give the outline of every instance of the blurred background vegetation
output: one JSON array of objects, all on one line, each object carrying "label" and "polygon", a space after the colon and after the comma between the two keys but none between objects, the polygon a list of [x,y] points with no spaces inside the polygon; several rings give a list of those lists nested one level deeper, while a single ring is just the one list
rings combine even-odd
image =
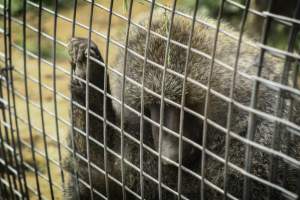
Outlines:
[{"label": "blurred background vegetation", "polygon": [[[23,0],[11,0],[12,12],[13,15],[18,15],[22,13],[23,9]],[[58,0],[58,1],[59,6],[68,7],[66,6],[72,5],[73,0]],[[53,7],[55,3],[55,0],[42,0],[43,6],[48,7]],[[4,0],[0,0],[0,4],[4,4]],[[37,3],[40,1],[38,0],[33,0],[31,1]]]}]

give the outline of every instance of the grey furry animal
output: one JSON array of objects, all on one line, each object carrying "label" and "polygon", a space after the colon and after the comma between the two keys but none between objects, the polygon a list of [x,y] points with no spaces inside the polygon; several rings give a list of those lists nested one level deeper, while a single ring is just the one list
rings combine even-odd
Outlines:
[{"label": "grey furry animal", "polygon": [[[64,192],[63,197],[65,200],[86,199],[91,199],[89,185],[87,162],[86,134],[86,110],[85,112],[86,90],[85,81],[87,77],[86,75],[87,57],[88,40],[84,38],[72,38],[68,46],[69,54],[71,58],[71,66],[74,71],[74,79],[72,80],[70,89],[75,103],[71,114],[74,122],[73,136],[76,154],[79,154],[74,161],[71,151],[66,157],[64,165],[66,170],[73,174],[67,181],[64,187]],[[89,78],[90,82],[94,87],[89,87],[89,109],[95,114],[90,114],[89,119],[89,134],[94,140],[89,142],[90,150],[90,157],[91,163],[104,170],[104,151],[102,146],[103,142],[103,122],[98,118],[103,115],[103,96],[98,89],[103,90],[104,86],[104,68],[92,59],[90,61],[90,74]],[[91,167],[91,175],[93,188],[104,195],[106,194],[105,181],[105,177],[103,173],[93,167]],[[108,173],[116,179],[121,181],[121,163],[112,154],[108,153]],[[117,132],[108,126],[107,129],[107,144],[109,148],[120,154],[120,136],[115,133]],[[122,198],[122,188],[109,178],[109,198],[117,200]],[[107,98],[106,110],[108,121],[120,127],[120,123],[115,118],[115,113],[112,107],[111,99]],[[95,43],[91,42],[91,49],[90,56],[103,63],[102,57]],[[136,180],[137,175],[132,171],[127,175],[125,180],[128,185],[133,186],[137,186]],[[137,156],[136,152],[131,152],[131,145],[127,149],[125,154],[127,158]],[[69,131],[68,140],[68,146],[72,149],[72,138],[71,131]],[[75,169],[77,170],[79,180],[78,191],[76,182]],[[145,156],[146,159],[145,164],[151,166],[151,159],[147,158],[147,153]],[[138,133],[137,127],[130,127],[131,132]],[[110,88],[109,79],[107,79],[107,92],[110,93]],[[127,200],[135,198],[127,191]],[[98,194],[94,193],[93,199],[102,199]],[[145,136],[145,143],[149,144],[150,137]],[[125,139],[126,146],[131,143]],[[152,184],[146,184],[146,188]],[[127,124],[124,129],[128,129]],[[84,185],[82,181],[86,183]]]},{"label": "grey furry animal", "polygon": [[[190,54],[187,69],[187,75],[188,79],[185,92],[185,107],[203,116],[205,102],[206,90],[202,87],[207,85],[211,63],[210,59],[198,53],[200,51],[209,56],[212,55],[215,29],[197,22],[193,34],[191,46],[194,50]],[[142,84],[144,56],[149,15],[140,19],[138,23],[146,29],[131,25],[129,36],[126,75],[124,100],[127,105],[139,112],[141,108],[141,87],[135,83]],[[147,57],[148,61],[145,67],[144,87],[158,95],[162,93],[163,70],[151,63],[164,64],[167,34],[171,21],[161,12],[155,12],[151,26],[151,30],[163,36],[150,34]],[[220,31],[216,51],[216,59],[220,62],[215,62],[211,79],[211,88],[225,97],[229,97],[233,71],[226,66],[234,66],[238,41]],[[251,40],[245,36],[241,47],[233,96],[234,100],[245,106],[249,106],[254,82],[252,78],[257,74],[257,61],[259,57],[259,50],[248,44]],[[192,22],[184,17],[175,15],[171,35],[171,44],[166,68],[183,76],[187,50],[174,42],[182,44],[187,46]],[[209,102],[208,118],[226,129],[228,106],[228,102],[212,93]],[[181,105],[183,87],[183,78],[167,71],[165,76],[164,87],[165,98]],[[260,84],[257,100],[257,109],[263,112],[274,115],[278,92],[265,84]],[[258,116],[256,120],[257,124],[253,141],[271,149],[275,122]],[[226,134],[213,126],[208,124],[206,148],[221,158],[225,158],[225,142]],[[207,154],[205,168],[205,175],[206,179],[220,188],[224,188],[224,164]],[[251,173],[267,181],[270,169],[270,154],[253,147],[253,153]],[[185,112],[183,134],[187,139],[202,145],[202,121],[192,114]],[[276,184],[283,185],[284,176],[287,176],[284,187],[296,193],[296,181],[299,177],[295,168],[279,158]],[[275,82],[279,82],[283,64],[283,60],[266,53],[261,74],[262,78]],[[232,113],[230,130],[245,139],[248,128],[249,112],[243,110],[234,103]],[[190,144],[183,142],[182,159],[184,166],[198,174],[201,170],[201,151]],[[280,134],[278,139],[279,145],[277,149],[296,159],[300,160],[300,142],[299,137],[286,130],[287,126],[281,125],[286,134],[293,135],[289,144],[286,135]],[[173,161],[178,162],[179,154],[179,138],[163,130],[162,141],[162,155]],[[228,154],[230,162],[242,169],[245,167],[245,144],[236,138],[231,138]],[[200,199],[200,180],[187,173],[183,172],[182,177],[182,194],[191,199]],[[144,107],[146,115],[154,121],[159,123],[161,99],[144,89]],[[229,166],[228,173],[228,192],[238,198],[242,198],[244,175]],[[178,133],[180,115],[179,108],[165,102],[164,119],[164,126]],[[163,159],[162,172],[162,182],[173,190],[177,191],[177,167],[170,165]],[[265,199],[267,195],[267,186],[253,180],[250,194],[252,199]],[[122,92],[122,78],[114,73],[110,74],[112,95],[121,100]],[[144,130],[144,136],[152,135],[153,144],[151,147],[158,152],[159,142],[158,138],[159,134],[158,128],[151,123],[148,128]],[[125,107],[124,112],[125,125],[130,123],[130,127],[139,127],[139,116]],[[139,152],[138,145],[125,144],[126,154],[137,167],[139,159],[138,153],[134,156],[133,152]],[[147,174],[157,179],[157,156],[152,156],[151,163],[146,164],[144,169]],[[222,199],[222,195],[206,184],[205,191],[205,199]],[[296,101],[291,109],[294,115],[293,123],[300,125],[300,103]],[[120,50],[115,65],[115,69],[122,73],[124,68],[124,50]],[[117,118],[121,116],[121,107],[119,103],[114,101],[113,105]],[[227,25],[223,23],[220,28],[236,36],[239,35]],[[139,192],[137,176],[129,187]],[[287,111],[290,107],[289,103],[284,103],[284,113],[282,117],[287,119]],[[173,199],[171,193],[163,190],[163,199]],[[200,18],[209,24],[216,25],[215,21],[207,18]],[[151,186],[148,191],[157,191],[157,186]],[[285,165],[288,165],[287,174],[283,175]],[[278,199],[284,199],[283,195],[276,193]],[[139,139],[139,132],[134,136]],[[223,67],[221,62],[226,63]]]},{"label": "grey furry animal", "polygon": [[[187,75],[188,79],[185,92],[185,106],[196,114],[184,112],[184,121],[183,134],[186,139],[183,143],[182,154],[183,167],[201,176],[201,151],[193,145],[185,141],[189,140],[201,145],[202,141],[203,123],[195,114],[203,115],[205,102],[206,91],[203,86],[207,86],[211,61],[206,57],[197,53],[200,51],[208,55],[212,54],[215,29],[197,22],[195,27],[191,45],[193,49],[191,53],[187,67]],[[234,65],[238,42],[220,31],[216,53],[216,58],[211,79],[211,88],[221,95],[210,94],[208,118],[221,126],[226,127],[227,122],[228,102],[221,98],[229,96],[233,70],[229,67]],[[145,30],[132,25],[129,35],[125,88],[124,103],[139,112],[141,108],[141,88],[136,83],[142,84],[143,57],[145,48],[146,34]],[[124,160],[124,183],[126,187],[137,194],[141,194],[140,173],[136,168],[140,168],[140,117],[125,107],[124,112],[124,141],[123,146]],[[143,148],[144,195],[145,199],[158,199],[158,185],[153,179],[158,179],[158,156],[152,152],[158,151],[159,143],[159,129],[148,120],[144,120],[143,142],[148,148]],[[257,71],[257,59],[259,55],[259,50],[247,44],[250,40],[245,38],[241,48],[238,65],[238,70],[233,95],[234,100],[245,106],[249,106],[251,97],[254,77]],[[149,89],[144,91],[144,103],[145,115],[153,121],[159,123],[160,119],[160,98],[147,91],[150,90],[159,95],[161,95],[163,71],[148,61],[145,67],[144,86]],[[223,190],[224,184],[224,163],[206,154],[205,165],[205,179]],[[181,105],[183,85],[183,79],[167,70],[165,77],[164,94],[167,99]],[[208,124],[206,148],[210,151],[223,159],[225,155],[225,142],[226,134],[213,126]],[[252,167],[250,173],[267,181],[270,168],[270,154],[253,147]],[[170,53],[167,57],[167,68],[183,76],[187,50],[172,41],[170,45]],[[257,117],[257,125],[255,131],[254,141],[266,147],[271,147],[275,124],[274,121],[267,120],[261,117]],[[258,110],[274,115],[277,96],[277,91],[261,83],[258,94],[257,101]],[[189,199],[199,199],[201,194],[201,180],[186,170],[182,170],[182,179],[181,194]],[[283,185],[282,181],[286,176],[286,183],[284,187],[291,191],[296,192],[296,180],[299,178],[295,167],[279,158],[277,184]],[[246,137],[249,112],[243,110],[235,103],[233,106],[230,130],[240,137]],[[149,41],[147,60],[163,65],[165,56],[166,42],[164,38],[151,34]],[[191,25],[191,21],[181,16],[176,15],[173,24],[171,35],[172,40],[187,46]],[[291,134],[282,124],[285,134],[280,135],[277,149],[296,159],[300,160],[300,138],[294,134],[288,143],[286,135]],[[178,162],[179,151],[178,146],[179,138],[163,130],[161,151],[163,156],[174,162]],[[279,81],[280,69],[283,65],[282,60],[266,53],[261,77],[275,82]],[[229,162],[243,169],[245,164],[245,151],[246,145],[235,137],[231,139],[228,149]],[[163,158],[161,182],[165,186],[177,191],[178,168]],[[242,198],[244,175],[229,166],[228,173],[228,192],[237,198]],[[178,134],[180,110],[174,104],[165,103],[164,118],[164,126]],[[168,30],[169,19],[161,17],[162,12],[156,12],[150,29],[166,38]],[[111,94],[120,101],[122,94],[122,77],[112,71],[109,76]],[[71,56],[75,66],[84,69],[86,61],[77,58],[87,58],[76,51],[84,39],[75,39],[71,44]],[[111,118],[113,123],[120,128],[121,122],[121,103],[108,100],[108,111],[114,114]],[[267,187],[256,181],[252,181],[250,193],[252,199],[266,199]],[[110,157],[109,173],[118,180],[122,180],[121,158]],[[300,121],[299,117],[300,109],[299,102],[295,101],[292,108],[288,103],[284,103],[284,114],[280,118],[287,118],[287,110],[292,109],[294,116],[292,123],[299,125]],[[102,123],[91,118],[89,134],[96,137],[98,141],[102,142]],[[117,154],[121,154],[121,137],[110,130],[108,144]],[[91,145],[91,158],[99,166],[103,167],[103,149],[96,149]],[[206,184],[204,190],[205,199],[215,200],[223,198],[221,194]],[[95,109],[97,113],[102,114],[102,95],[98,97],[91,96],[91,110]],[[119,50],[114,69],[123,74],[124,62],[124,50]],[[85,112],[77,110],[71,114],[76,117],[75,124],[81,125],[80,129],[85,129]],[[82,155],[86,157],[85,137],[79,137],[75,132],[75,141]],[[103,186],[104,178],[93,173],[93,182],[96,182],[95,188],[104,193]],[[122,198],[120,187],[112,186],[110,181],[109,189],[111,194],[120,194],[120,197],[109,196],[111,200]],[[78,159],[77,163],[80,175],[87,177],[87,168]],[[162,193],[162,199],[176,199],[176,195],[163,188]],[[78,89],[71,90],[74,96],[85,96],[85,90],[73,83]],[[103,88],[103,75],[99,76],[99,83],[96,75],[104,72],[96,72],[91,75],[99,86]],[[89,190],[83,187],[80,192],[83,199],[89,199]],[[92,42],[93,57],[101,57],[96,45]],[[148,15],[139,20],[139,24],[147,28]],[[231,33],[237,35],[229,26],[222,24],[221,29]],[[66,188],[67,196],[75,192],[72,182],[70,187]],[[127,190],[126,195],[127,199],[137,199]],[[202,18],[210,24],[215,24],[214,20]],[[277,192],[278,199],[284,199],[283,195]],[[91,71],[94,66],[99,66],[91,61]],[[289,174],[283,174],[285,166]],[[221,66],[222,61],[227,66]],[[136,56],[138,52],[142,57]]]}]

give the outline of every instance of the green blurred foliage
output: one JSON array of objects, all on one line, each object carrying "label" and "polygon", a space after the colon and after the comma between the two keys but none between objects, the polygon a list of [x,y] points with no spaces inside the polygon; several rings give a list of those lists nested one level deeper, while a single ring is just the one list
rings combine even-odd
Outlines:
[{"label": "green blurred foliage", "polygon": [[[11,1],[11,11],[13,15],[18,15],[22,13],[24,6],[24,0],[9,0],[6,2]],[[41,0],[43,5],[44,6],[52,8],[55,4],[55,0]],[[60,7],[67,7],[74,0],[58,0],[58,5],[59,3]],[[30,0],[35,3],[39,3],[40,0]],[[0,0],[0,4],[4,5],[4,1],[6,0]],[[28,6],[27,7],[28,9]]]},{"label": "green blurred foliage", "polygon": [[[50,61],[53,59],[53,52],[54,54],[53,47],[53,42],[48,40],[44,38],[42,38],[41,42],[40,46],[41,44],[40,54],[41,52],[41,58]],[[26,47],[27,51],[36,55],[38,55],[39,52],[38,47],[39,49],[36,37],[34,37],[28,36],[26,40]],[[66,52],[64,47],[60,45],[56,45],[56,59],[61,60],[63,60],[67,58],[67,52]],[[14,42],[19,46],[23,46],[23,43],[24,41],[22,37],[17,37]]]},{"label": "green blurred foliage", "polygon": [[[198,5],[199,7],[198,9],[200,14],[208,16],[216,17],[218,14],[221,2],[220,0],[200,0]],[[230,6],[229,4],[226,4],[224,8],[224,10],[223,14],[225,18],[228,17],[232,17],[236,16],[239,12],[240,9],[234,6]],[[179,5],[185,9],[192,10],[194,9],[196,0],[181,0],[179,4]],[[244,4],[244,0],[233,0],[238,3]]]}]

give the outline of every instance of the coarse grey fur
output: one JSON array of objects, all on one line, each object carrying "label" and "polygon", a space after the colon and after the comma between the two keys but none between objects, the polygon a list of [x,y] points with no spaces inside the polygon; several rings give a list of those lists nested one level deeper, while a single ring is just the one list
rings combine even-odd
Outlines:
[{"label": "coarse grey fur", "polygon": [[[129,80],[130,79],[140,84],[142,83],[143,58],[145,49],[146,30],[131,24],[129,36],[126,74],[128,78],[125,82],[125,103],[139,112],[141,108],[141,87]],[[211,88],[229,98],[233,70],[229,69],[234,66],[237,50],[237,41],[238,33],[224,23],[221,23],[221,30],[228,32],[233,35],[235,40],[222,32],[219,33],[215,57],[219,62],[215,62],[211,79]],[[250,106],[250,103],[254,81],[258,69],[259,49],[248,44],[252,42],[249,38],[244,37],[240,52],[237,70],[238,70],[233,95],[234,100],[245,106]],[[166,38],[151,34],[149,41],[147,59],[160,65],[164,65],[167,32],[170,23],[169,16],[160,11],[155,11],[152,24],[150,29]],[[188,78],[206,86],[208,82],[211,60],[193,51],[190,54],[187,71]],[[194,31],[191,46],[194,50],[202,52],[210,56],[213,49],[215,29],[197,22]],[[185,95],[186,101],[184,106],[203,116],[206,91],[192,81],[187,81]],[[275,110],[278,92],[264,84],[260,84],[257,100],[258,110],[275,116]],[[255,131],[254,141],[270,149],[274,135],[275,122],[257,116],[257,125]],[[226,128],[227,121],[228,103],[215,95],[210,95],[208,114],[209,119]],[[282,59],[265,53],[261,77],[270,81],[279,82],[284,63]],[[270,154],[253,147],[253,153],[251,173],[263,179],[268,180],[270,165]],[[208,125],[206,148],[221,157],[225,158],[225,133],[210,125]],[[187,46],[192,21],[176,14],[170,37],[174,41]],[[182,98],[183,80],[177,76],[167,72],[165,78],[164,94],[166,98],[180,104]],[[145,67],[144,86],[159,95],[161,95],[163,70],[147,62]],[[187,50],[173,42],[170,46],[167,68],[183,75]],[[222,189],[223,185],[224,164],[207,155],[205,167],[205,177],[211,182]],[[245,139],[248,127],[249,112],[244,111],[233,103],[233,109],[230,130]],[[233,137],[230,142],[228,154],[230,162],[243,169],[245,165],[245,144]],[[278,150],[288,154],[292,157],[299,160],[300,144],[299,136],[293,135],[291,141],[287,144],[286,134],[292,135],[290,131],[284,131],[286,135],[280,134],[279,139],[279,145]],[[284,161],[279,158],[277,184],[281,185],[285,176],[287,181],[285,188],[295,192],[298,175],[295,167],[288,164],[287,175],[283,176]],[[228,174],[228,192],[238,198],[242,198],[244,175],[229,167]],[[199,199],[200,191],[199,179],[183,174],[182,194],[192,199]],[[163,183],[176,190],[177,186],[177,169],[167,165],[163,165]],[[252,199],[265,199],[268,187],[254,180],[250,192]],[[110,74],[112,95],[121,100],[122,90],[122,78],[114,73]],[[198,152],[191,157],[183,152],[183,160],[187,157],[193,161],[185,166],[199,174],[201,170],[201,152]],[[160,99],[145,91],[144,96],[144,105],[145,111],[150,110],[152,105],[160,105]],[[133,127],[139,127],[139,117],[128,109],[125,109],[125,123]],[[292,122],[300,127],[300,105],[298,101],[294,101]],[[124,65],[124,51],[120,50],[118,55],[115,69],[122,73]],[[221,195],[206,185],[206,199],[222,199]],[[202,123],[200,119],[198,126],[201,127],[194,131],[193,141],[202,144]],[[150,166],[149,174],[157,179],[157,159]],[[138,23],[147,29],[149,16],[143,16]],[[120,118],[121,108],[119,103],[113,102],[116,116]],[[201,16],[200,19],[214,26],[216,25],[215,21]],[[287,119],[287,111],[290,106],[285,101],[284,106],[283,118]],[[184,120],[184,124],[190,124],[190,119],[196,118],[187,114],[188,120]],[[151,129],[144,129],[144,135],[151,135]],[[134,157],[131,153],[139,150],[128,152],[137,162],[138,154]],[[184,144],[188,148],[193,149],[192,145]],[[282,194],[277,194],[278,199],[283,198]],[[125,147],[129,149],[135,149],[129,145]],[[227,67],[222,66],[220,62],[225,63]],[[286,126],[282,125],[282,130],[286,130]],[[241,74],[247,74],[247,78]],[[135,136],[139,138],[139,132]]]},{"label": "coarse grey fur", "polygon": [[[140,136],[139,117],[128,109],[125,109],[124,118],[124,131],[129,134],[124,135],[124,175],[126,187],[140,195],[140,176],[138,170],[128,165],[128,161],[139,168],[140,160],[139,140]],[[190,55],[187,72],[188,80],[185,93],[186,101],[185,106],[197,113],[203,115],[206,91],[195,82],[207,85],[211,60],[193,51]],[[220,31],[216,53],[216,58],[211,79],[211,88],[225,96],[229,96],[232,77],[232,71],[230,67],[234,65],[238,42]],[[257,71],[257,61],[259,57],[259,50],[248,44],[251,40],[245,37],[241,48],[238,65],[238,71],[233,96],[234,100],[245,106],[249,106],[253,85],[253,79]],[[129,37],[126,76],[130,79],[141,84],[143,59],[132,53],[133,51],[143,56],[145,48],[146,31],[131,24]],[[213,46],[215,29],[197,22],[194,32],[191,45],[193,49],[211,55]],[[228,107],[228,103],[211,93],[210,97],[208,118],[221,126],[226,127]],[[253,147],[253,153],[251,173],[267,181],[270,167],[270,154]],[[205,178],[212,183],[222,189],[224,185],[224,164],[206,154]],[[225,133],[210,125],[208,125],[206,148],[223,159],[225,155]],[[274,115],[278,92],[262,84],[260,84],[257,101],[259,110]],[[271,147],[275,123],[258,116],[254,141],[266,147]],[[282,180],[286,177],[287,183],[284,187],[291,191],[296,192],[296,181],[299,177],[295,167],[287,163],[283,159],[279,159],[278,172],[276,184],[283,185]],[[283,60],[266,53],[261,77],[278,83],[283,64]],[[183,75],[186,56],[186,49],[171,42],[167,68]],[[183,80],[175,75],[167,72],[165,82],[165,98],[180,104],[183,86]],[[192,22],[184,17],[176,16],[172,28],[171,39],[182,44],[187,45]],[[249,113],[233,104],[232,120],[230,130],[241,137],[246,137]],[[166,41],[160,37],[151,34],[147,56],[148,60],[163,65],[166,45]],[[197,177],[182,171],[182,194],[189,199],[200,199],[200,181]],[[147,63],[145,69],[145,87],[161,95],[162,69]],[[292,135],[289,130],[280,135],[278,150],[294,158],[299,160],[300,154],[299,136],[293,135],[291,140],[288,144],[286,135]],[[236,138],[231,138],[228,154],[229,162],[243,169],[245,164],[245,144]],[[190,160],[183,163],[184,167],[201,175],[201,151],[184,141],[183,147],[193,152],[183,152],[183,160]],[[126,78],[125,85],[125,104],[139,112],[141,108],[141,89]],[[242,199],[244,175],[229,167],[228,172],[228,192],[237,198]],[[193,125],[189,130],[194,135],[187,135],[183,132],[184,136],[198,144],[202,144],[202,121],[194,115],[185,113],[184,126]],[[144,147],[143,158],[143,167],[144,173],[158,180],[158,157]],[[172,189],[177,191],[177,168],[166,163],[162,164],[162,183]],[[168,17],[162,17],[162,12],[155,12],[151,30],[166,37],[170,23]],[[122,77],[111,71],[109,78],[108,92],[111,88],[111,94],[121,101],[122,89]],[[143,175],[144,181],[144,191],[145,199],[158,199],[157,183]],[[157,148],[151,131],[154,127],[144,119],[143,143],[157,152]],[[251,199],[266,199],[267,191],[267,186],[252,180]],[[109,157],[109,173],[121,182],[121,159]],[[121,106],[117,101],[113,101],[113,111],[108,98],[108,111],[114,115],[109,117],[113,123],[120,127]],[[89,134],[103,143],[102,130],[102,123],[91,118]],[[92,160],[103,169],[103,149],[91,144],[90,156]],[[148,116],[152,105],[160,105],[160,99],[145,91],[144,96],[145,115]],[[108,130],[108,145],[119,154],[121,153],[120,136],[114,134],[113,130]],[[90,109],[102,115],[103,100],[103,96],[90,96]],[[76,126],[83,130],[85,129],[85,111],[74,110],[72,114]],[[85,136],[79,137],[75,131],[75,143],[76,149],[86,158]],[[222,199],[222,195],[206,184],[205,191],[205,199]],[[122,74],[124,65],[124,50],[119,50],[114,68]],[[93,174],[94,187],[105,194],[103,176]],[[299,112],[300,114],[299,102],[295,101],[292,108],[294,116],[291,120],[296,125],[300,125]],[[84,162],[76,161],[78,170],[87,183],[87,168]],[[73,65],[85,67],[86,60],[77,59],[80,54],[71,52]],[[72,96],[85,97],[85,89],[73,89],[73,84],[78,88],[78,84],[72,83]],[[99,76],[99,83],[96,74],[103,74],[103,71],[91,74],[91,82],[96,81],[99,86],[103,88],[103,76]],[[163,189],[162,199],[176,199],[175,195]],[[237,33],[226,24],[222,23],[221,28],[237,37]],[[72,196],[75,190],[73,181],[68,188],[65,197]],[[89,199],[89,190],[83,186],[80,193],[84,199]],[[112,186],[110,181],[110,194],[120,194],[120,187]],[[139,24],[147,28],[148,15],[139,19]],[[284,101],[284,112],[282,118],[287,119],[287,111],[290,105]],[[91,47],[97,52],[95,57],[101,57],[96,45],[92,43]],[[215,21],[207,18],[200,18],[210,24],[215,25]],[[126,192],[127,199],[135,199],[133,195]],[[283,195],[277,192],[278,199],[284,199]],[[91,72],[94,66],[100,67],[91,61]],[[283,174],[286,163],[288,174]],[[220,62],[225,62],[227,67],[221,66]],[[110,199],[120,199],[112,195]],[[282,126],[282,130],[286,130],[286,126]],[[166,104],[167,109],[172,105]],[[74,169],[74,166],[70,165],[70,169]],[[129,139],[128,135],[136,140]],[[247,78],[241,74],[247,74]],[[83,42],[79,39],[79,44]]]}]

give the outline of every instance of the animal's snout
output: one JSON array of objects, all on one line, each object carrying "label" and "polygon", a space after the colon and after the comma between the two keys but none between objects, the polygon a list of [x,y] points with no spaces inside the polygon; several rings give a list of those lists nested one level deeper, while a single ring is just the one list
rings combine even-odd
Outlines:
[{"label": "animal's snout", "polygon": [[[168,159],[175,162],[179,162],[179,155],[181,152],[182,162],[185,163],[188,161],[195,150],[191,145],[183,145],[182,141],[182,149],[179,148],[179,140],[180,136],[179,132],[180,126],[180,109],[173,106],[166,106],[164,110],[163,117],[163,124],[164,128],[162,132],[160,138],[160,127],[153,125],[151,126],[152,134],[154,141],[154,145],[157,151],[161,150],[161,154]],[[190,121],[185,121],[182,131],[183,135],[188,137],[198,135],[197,128],[188,126],[195,126],[195,124],[188,122]],[[160,118],[161,114],[159,105],[153,105],[150,112],[152,120],[158,123],[160,122]],[[162,159],[162,163],[166,165],[170,163],[166,159]],[[161,142],[160,140],[161,137]]]}]

